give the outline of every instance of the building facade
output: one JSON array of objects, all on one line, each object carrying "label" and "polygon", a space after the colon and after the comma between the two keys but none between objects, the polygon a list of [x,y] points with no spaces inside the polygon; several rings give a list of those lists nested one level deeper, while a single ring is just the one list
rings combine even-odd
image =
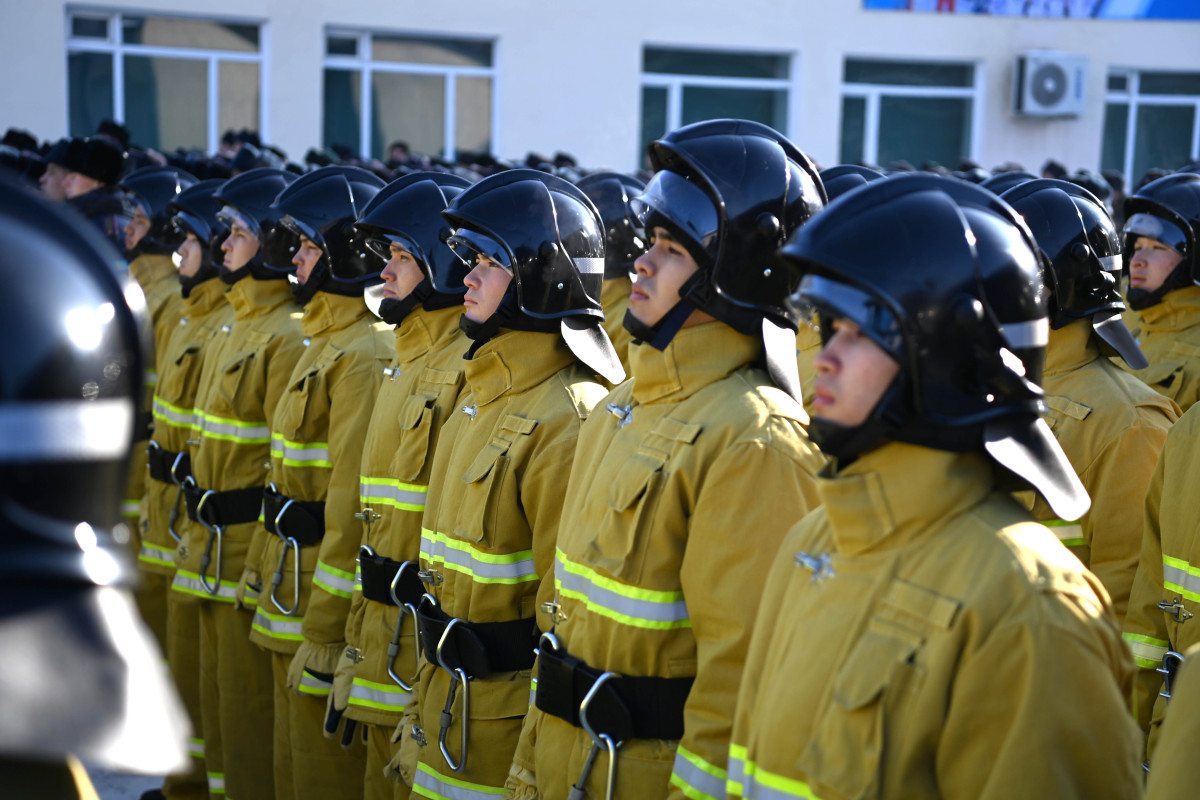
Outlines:
[{"label": "building facade", "polygon": [[878,0],[667,0],[605,3],[461,0],[209,0],[201,6],[182,0],[122,2],[0,0],[0,50],[13,78],[0,86],[5,125],[26,128],[42,139],[89,134],[105,116],[125,121],[139,144],[167,151],[194,148],[213,151],[224,129],[251,127],[299,161],[308,147],[338,144],[379,158],[392,140],[403,140],[416,152],[484,151],[520,161],[528,151],[571,153],[582,166],[636,170],[647,141],[680,124],[714,116],[759,118],[784,132],[823,166],[852,161],[956,164],[967,157],[987,167],[1014,161],[1035,172],[1048,157],[1075,169],[1118,169],[1134,182],[1150,167],[1176,168],[1200,158],[1200,21],[916,13],[876,8]]}]

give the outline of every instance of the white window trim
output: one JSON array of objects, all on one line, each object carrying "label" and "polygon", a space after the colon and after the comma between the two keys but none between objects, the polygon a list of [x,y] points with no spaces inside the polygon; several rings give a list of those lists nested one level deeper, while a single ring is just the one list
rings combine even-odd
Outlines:
[{"label": "white window trim", "polygon": [[[1105,101],[1106,109],[1109,104],[1125,104],[1128,108],[1122,169],[1127,185],[1131,187],[1140,176],[1133,176],[1136,147],[1137,111],[1140,104],[1160,106],[1168,105],[1189,106],[1193,108],[1193,118],[1192,141],[1190,147],[1190,160],[1200,160],[1200,95],[1152,94],[1140,92],[1140,79],[1142,71],[1159,73],[1167,70],[1145,69],[1111,68],[1106,76],[1106,86],[1108,77],[1119,74],[1126,78],[1126,90],[1106,90]],[[1193,75],[1193,71],[1180,71]]]},{"label": "white window trim", "polygon": [[[972,67],[972,86],[958,87],[922,86],[858,83],[842,81],[841,97],[856,97],[865,99],[862,162],[869,164],[878,164],[880,100],[883,96],[904,97],[951,98],[971,100],[970,117],[971,126],[968,144],[969,151],[964,157],[975,161],[980,153],[984,123],[984,104],[981,100],[985,84],[985,65],[980,62],[947,61],[943,62],[924,60],[913,63],[967,66]],[[870,57],[846,56],[845,60],[868,61],[901,60]],[[839,152],[840,148],[842,128],[846,123],[842,119],[839,129]]]},{"label": "white window trim", "polygon": [[[372,128],[370,95],[373,75],[377,72],[414,75],[427,75],[445,77],[443,157],[452,159],[457,150],[456,141],[456,103],[457,81],[458,77],[481,77],[491,79],[491,117],[489,121],[489,136],[492,152],[501,152],[499,139],[497,103],[499,95],[498,42],[483,38],[446,36],[378,30],[356,30],[331,27],[325,29],[322,69],[338,69],[357,72],[360,80],[360,130],[359,153],[364,157],[370,157]],[[492,48],[492,67],[470,67],[451,65],[421,64],[373,60],[370,56],[373,34],[385,36],[402,36],[426,40],[466,41],[487,44]],[[333,36],[356,40],[356,56],[328,55],[328,39]]]},{"label": "white window trim", "polygon": [[[241,20],[223,17],[205,17],[147,12],[125,13],[118,11],[105,12],[94,9],[78,9],[66,7],[66,55],[83,52],[107,53],[113,56],[113,118],[123,124],[125,117],[124,56],[162,57],[205,61],[207,85],[206,130],[207,152],[211,154],[219,148],[221,132],[219,128],[219,66],[222,61],[258,64],[259,70],[259,116],[257,131],[264,142],[271,140],[268,109],[269,87],[268,71],[264,68],[268,53],[267,23],[259,20]],[[147,17],[163,17],[255,26],[259,28],[259,51],[254,53],[195,48],[126,44],[120,40],[124,16]],[[71,22],[75,17],[107,21],[108,33],[106,39],[71,36]],[[66,99],[69,119],[70,95],[68,91]]]}]

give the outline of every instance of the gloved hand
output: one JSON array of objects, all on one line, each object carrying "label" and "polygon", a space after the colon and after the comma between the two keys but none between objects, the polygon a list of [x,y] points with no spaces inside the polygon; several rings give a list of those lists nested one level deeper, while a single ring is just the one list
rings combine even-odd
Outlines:
[{"label": "gloved hand", "polygon": [[415,778],[416,768],[421,749],[428,743],[419,724],[419,718],[414,707],[410,706],[392,735],[391,743],[400,743],[394,755],[385,768],[385,773],[390,780],[401,782],[411,787]]},{"label": "gloved hand", "polygon": [[[347,647],[342,649],[335,671],[326,707],[324,730],[325,737],[332,739],[336,737],[339,724],[347,707],[353,684],[355,666],[359,661],[358,650]],[[355,720],[347,720],[342,745],[348,747],[348,737],[352,737]]]},{"label": "gloved hand", "polygon": [[[331,693],[338,660],[346,647],[345,642],[325,645],[304,640],[300,645],[289,666],[286,686],[302,696],[325,701]],[[353,742],[356,723],[352,720],[347,720],[341,738],[343,746],[349,747]],[[340,711],[334,720],[326,719],[324,727],[326,736],[334,739],[342,716]]]}]

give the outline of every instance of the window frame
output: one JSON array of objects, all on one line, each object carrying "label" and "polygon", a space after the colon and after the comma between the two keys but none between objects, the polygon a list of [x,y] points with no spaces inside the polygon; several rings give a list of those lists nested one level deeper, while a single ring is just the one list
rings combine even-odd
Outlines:
[{"label": "window frame", "polygon": [[[377,72],[445,78],[442,154],[435,154],[452,159],[456,154],[457,77],[486,78],[491,79],[491,112],[489,122],[490,149],[492,153],[501,152],[498,107],[500,75],[498,42],[495,38],[446,35],[378,29],[350,28],[327,24],[322,41],[322,81],[329,68],[357,73],[360,82],[359,137],[359,155],[371,158],[373,76]],[[373,35],[393,36],[432,41],[486,43],[491,49],[491,67],[472,67],[457,65],[427,64],[374,60],[372,42]],[[329,40],[333,37],[356,40],[356,55],[329,55]],[[324,126],[325,107],[322,103],[322,122]]]},{"label": "window frame", "polygon": [[[940,60],[914,57],[848,54],[843,55],[839,111],[841,115],[845,98],[854,97],[864,99],[863,126],[863,151],[861,159],[863,163],[878,165],[880,127],[880,106],[883,96],[916,98],[965,99],[971,101],[969,116],[970,132],[968,139],[969,152],[960,157],[977,161],[981,148],[985,116],[983,97],[986,80],[984,62],[949,59]],[[972,86],[918,86],[914,85],[853,83],[846,81],[846,66],[849,61],[902,62],[918,64],[969,66],[972,70]],[[839,119],[838,134],[839,160],[844,134],[845,119]],[[952,169],[957,165],[942,165]]]},{"label": "window frame", "polygon": [[[1111,105],[1125,105],[1127,109],[1124,150],[1122,160],[1121,171],[1130,190],[1142,176],[1133,174],[1137,143],[1136,138],[1138,118],[1138,106],[1142,104],[1158,106],[1189,106],[1193,108],[1192,140],[1190,146],[1190,161],[1200,161],[1200,94],[1152,94],[1139,91],[1142,72],[1187,74],[1191,75],[1200,74],[1197,70],[1145,69],[1121,67],[1110,67],[1105,77],[1105,120]],[[1124,76],[1125,90],[1113,90],[1108,88],[1109,82],[1113,76]],[[1101,124],[1101,137],[1105,127]],[[1104,149],[1101,141],[1101,154]]]},{"label": "window frame", "polygon": [[[222,61],[256,64],[258,68],[259,86],[259,103],[257,131],[264,142],[270,141],[270,116],[268,111],[269,73],[265,66],[269,61],[269,26],[266,20],[146,11],[122,11],[67,6],[65,10],[65,58],[69,65],[70,56],[75,53],[106,53],[113,57],[113,120],[125,122],[125,55],[136,56],[195,60],[205,62],[207,87],[206,106],[206,125],[207,153],[216,153],[220,145],[220,65]],[[225,50],[154,45],[128,44],[121,40],[125,17],[182,19],[224,24],[257,26],[259,33],[258,50],[254,54]],[[107,35],[105,39],[73,36],[72,21],[77,18],[107,20]],[[69,119],[71,98],[69,87],[65,98]]]}]

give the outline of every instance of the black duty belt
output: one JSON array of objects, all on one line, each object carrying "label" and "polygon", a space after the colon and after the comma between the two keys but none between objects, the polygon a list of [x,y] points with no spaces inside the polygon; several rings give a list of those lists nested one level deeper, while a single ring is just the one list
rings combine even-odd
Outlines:
[{"label": "black duty belt", "polygon": [[459,620],[454,624],[441,648],[440,663],[437,654],[438,646],[452,619],[426,597],[417,605],[417,615],[425,656],[431,663],[438,664],[450,670],[462,669],[470,678],[486,678],[489,674],[530,669],[534,662],[538,630],[534,618],[492,623],[473,623]]},{"label": "black duty belt", "polygon": [[[397,605],[392,596],[392,585],[395,580],[395,597],[403,604],[417,605],[425,591],[424,585],[418,577],[419,568],[416,562],[398,562],[382,556],[368,554],[360,551],[359,561],[363,596],[367,599],[391,606]],[[397,573],[401,574],[397,580]]]},{"label": "black duty belt", "polygon": [[139,412],[135,418],[135,423],[134,432],[136,437],[134,442],[144,441],[150,438],[154,432],[155,426],[153,415],[151,412]]},{"label": "black duty belt", "polygon": [[257,520],[262,506],[262,489],[258,487],[226,491],[209,491],[195,486],[194,481],[188,481],[184,486],[187,514],[190,520],[204,524],[222,527]]},{"label": "black duty belt", "polygon": [[261,491],[262,510],[265,528],[270,533],[289,539],[293,539],[302,546],[309,546],[320,543],[325,533],[324,513],[325,505],[324,501],[302,501],[287,497],[276,490],[272,484]]},{"label": "black duty belt", "polygon": [[149,472],[150,477],[161,482],[179,485],[186,477],[190,476],[190,454],[186,452],[178,452],[165,450],[152,441],[147,448]]},{"label": "black duty belt", "polygon": [[[684,732],[684,706],[695,678],[638,677],[616,674],[603,681],[588,706],[588,722],[597,734],[608,734],[617,743],[633,738],[654,739],[681,739]],[[604,673],[563,650],[548,646],[546,636],[539,651],[536,707],[581,728],[579,710],[585,697]]]}]

